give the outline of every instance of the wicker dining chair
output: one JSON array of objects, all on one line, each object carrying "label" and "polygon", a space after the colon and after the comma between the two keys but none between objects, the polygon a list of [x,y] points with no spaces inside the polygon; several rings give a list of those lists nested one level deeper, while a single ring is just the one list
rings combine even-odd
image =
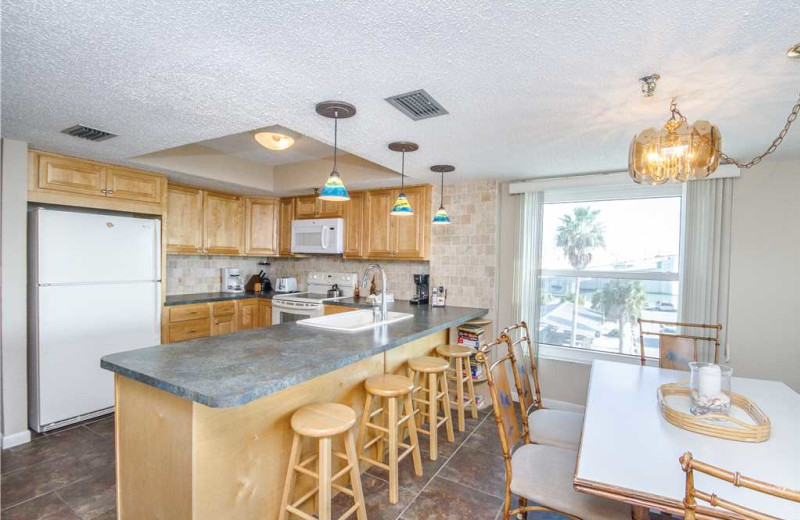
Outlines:
[{"label": "wicker dining chair", "polygon": [[[475,357],[485,370],[491,395],[493,410],[504,460],[506,474],[503,513],[503,520],[509,520],[512,516],[534,511],[547,511],[559,513],[575,520],[630,520],[632,512],[629,505],[574,491],[572,482],[578,452],[569,449],[531,443],[527,436],[527,424],[521,403],[515,403],[509,379],[510,373],[517,395],[523,395],[522,385],[512,341],[504,332],[498,340],[480,347]],[[519,498],[519,506],[511,510],[513,495]],[[500,358],[492,363],[490,357]]]},{"label": "wicker dining chair", "polygon": [[527,420],[530,436],[530,440],[534,443],[577,450],[580,442],[584,413],[556,406],[550,407],[544,407],[539,381],[538,370],[532,340],[527,323],[523,321],[503,330],[503,334],[507,337],[518,363],[522,387],[522,396],[521,401],[524,405],[523,409]]},{"label": "wicker dining chair", "polygon": [[718,497],[715,493],[709,493],[695,488],[694,477],[694,470],[722,480],[738,487],[742,487],[791,501],[800,502],[800,491],[777,486],[747,477],[694,459],[690,452],[686,452],[679,460],[685,474],[684,520],[696,520],[698,513],[698,499],[711,505],[734,513],[748,519],[759,520],[780,520],[779,518],[744,507]]},{"label": "wicker dining chair", "polygon": [[[723,326],[719,324],[704,324],[684,322],[673,322],[638,318],[640,337],[640,353],[641,365],[644,366],[646,362],[644,343],[645,336],[657,336],[659,340],[659,368],[689,371],[689,362],[698,360],[697,341],[707,341],[714,346],[714,363],[719,363],[720,336]],[[649,324],[675,328],[675,333],[647,331],[643,328]],[[702,329],[703,333],[699,335],[679,333],[678,330],[687,329]]]}]

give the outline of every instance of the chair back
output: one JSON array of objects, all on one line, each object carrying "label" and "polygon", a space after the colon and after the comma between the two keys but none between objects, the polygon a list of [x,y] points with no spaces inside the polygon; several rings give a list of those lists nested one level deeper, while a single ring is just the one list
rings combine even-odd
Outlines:
[{"label": "chair back", "polygon": [[536,409],[543,407],[538,375],[537,362],[529,329],[526,322],[522,321],[503,330],[503,333],[510,337],[518,366],[523,392],[521,401],[524,405],[523,409],[526,416]]},{"label": "chair back", "polygon": [[734,486],[747,488],[752,490],[795,502],[800,502],[800,491],[790,489],[777,486],[744,476],[737,472],[733,472],[693,459],[691,452],[686,452],[679,460],[685,474],[684,520],[697,520],[697,499],[708,503],[712,506],[721,508],[749,519],[760,520],[781,520],[777,518],[736,504],[718,497],[715,493],[709,493],[695,488],[694,481],[694,470],[733,484]]},{"label": "chair back", "polygon": [[[494,416],[497,423],[503,454],[507,461],[507,475],[510,482],[510,463],[512,450],[520,442],[529,443],[528,425],[524,411],[524,403],[515,404],[512,383],[518,395],[524,395],[516,357],[514,353],[513,342],[507,334],[503,333],[498,339],[479,348],[476,354],[476,360],[482,364],[486,375],[492,401]],[[492,363],[491,358],[492,351],[496,351],[501,356]]]},{"label": "chair back", "polygon": [[[658,320],[653,320],[638,318],[638,322],[640,334],[640,358],[642,366],[646,364],[645,341],[645,336],[654,336],[658,338],[659,352],[659,367],[688,371],[690,362],[698,360],[698,342],[707,342],[713,346],[713,363],[719,363],[720,334],[723,326],[719,324],[704,324],[684,322],[674,322]],[[674,333],[649,330],[644,329],[649,326],[668,327],[675,331]],[[703,331],[695,335],[682,332],[689,329],[699,329]]]}]

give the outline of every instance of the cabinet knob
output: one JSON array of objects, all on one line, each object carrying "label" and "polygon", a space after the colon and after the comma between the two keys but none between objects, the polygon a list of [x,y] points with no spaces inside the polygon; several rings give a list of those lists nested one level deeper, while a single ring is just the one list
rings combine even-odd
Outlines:
[{"label": "cabinet knob", "polygon": [[100,189],[101,193],[105,194],[109,192],[105,189],[101,189],[101,191]]},{"label": "cabinet knob", "polygon": [[107,194],[112,194],[115,192],[112,190],[107,190]]}]

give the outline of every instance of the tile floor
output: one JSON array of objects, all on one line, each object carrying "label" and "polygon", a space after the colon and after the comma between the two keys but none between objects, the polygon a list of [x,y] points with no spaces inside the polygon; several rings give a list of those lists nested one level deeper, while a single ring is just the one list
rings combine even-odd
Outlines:
[{"label": "tile floor", "polygon": [[[2,519],[7,520],[109,520],[116,518],[114,462],[113,418],[104,418],[38,437],[28,444],[2,451]],[[368,470],[362,477],[369,520],[460,520],[464,518],[494,520],[500,518],[504,478],[504,466],[494,421],[487,412],[482,412],[478,420],[468,419],[465,433],[456,431],[456,443],[441,442],[438,461],[428,460],[427,439],[421,438],[424,476],[415,477],[411,456],[401,462],[400,499],[396,506],[388,503],[387,472],[376,468]],[[349,497],[338,495],[334,500],[334,519],[350,506]],[[548,513],[529,514],[529,519],[542,520],[564,519],[560,515]]]}]

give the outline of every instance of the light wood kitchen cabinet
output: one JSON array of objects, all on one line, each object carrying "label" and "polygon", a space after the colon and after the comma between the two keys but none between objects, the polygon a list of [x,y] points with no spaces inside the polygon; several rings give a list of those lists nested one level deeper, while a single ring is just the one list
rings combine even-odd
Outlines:
[{"label": "light wood kitchen cabinet", "polygon": [[259,317],[259,301],[255,299],[248,300],[237,300],[237,324],[238,330],[246,330],[258,327]]},{"label": "light wood kitchen cabinet", "polygon": [[348,202],[336,201],[330,201],[320,200],[317,195],[296,197],[295,219],[302,219],[327,218],[339,218],[343,217],[344,207]]},{"label": "light wood kitchen cabinet", "polygon": [[260,198],[245,198],[245,254],[264,256],[277,255],[279,250],[278,239],[279,205],[278,199]]},{"label": "light wood kitchen cabinet", "polygon": [[33,150],[28,153],[29,180],[28,185],[28,201],[32,202],[160,215],[165,212],[166,177],[162,175]]},{"label": "light wood kitchen cabinet", "polygon": [[344,256],[348,258],[362,258],[364,255],[364,211],[366,192],[350,192],[350,201],[344,203],[344,212],[343,214],[345,226],[345,243]]},{"label": "light wood kitchen cabinet", "polygon": [[324,315],[329,315],[342,313],[354,311],[359,309],[351,307],[332,305],[327,305],[327,303],[324,307]]},{"label": "light wood kitchen cabinet", "polygon": [[209,336],[211,332],[211,327],[210,310],[208,304],[195,304],[167,307],[167,318],[168,326],[166,327],[167,337],[162,339],[162,343],[168,343],[200,338]]},{"label": "light wood kitchen cabinet", "polygon": [[162,177],[157,175],[147,174],[133,170],[115,167],[109,167],[106,173],[106,194],[108,197],[154,203],[158,203],[162,200],[163,194],[163,186]]},{"label": "light wood kitchen cabinet", "polygon": [[390,212],[395,199],[400,191],[396,189],[371,191],[367,193],[365,213],[365,255],[370,258],[427,259],[429,254],[430,230],[431,226],[430,219],[431,190],[429,186],[413,186],[405,188],[405,193],[414,212],[411,216],[391,216]]},{"label": "light wood kitchen cabinet", "polygon": [[259,312],[259,320],[258,327],[268,327],[272,325],[272,302],[269,300],[258,300]]},{"label": "light wood kitchen cabinet", "polygon": [[244,219],[244,204],[242,196],[206,191],[204,195],[204,252],[208,254],[233,255],[238,255],[242,253],[243,247]]},{"label": "light wood kitchen cabinet", "polygon": [[167,205],[167,252],[172,253],[202,253],[203,249],[203,190],[195,188],[170,184],[168,188]]},{"label": "light wood kitchen cabinet", "polygon": [[237,330],[236,301],[227,301],[225,302],[215,302],[211,304],[211,335],[213,336],[235,332]]},{"label": "light wood kitchen cabinet", "polygon": [[279,210],[279,254],[282,256],[291,256],[292,221],[295,217],[296,198],[293,198],[280,199]]}]

